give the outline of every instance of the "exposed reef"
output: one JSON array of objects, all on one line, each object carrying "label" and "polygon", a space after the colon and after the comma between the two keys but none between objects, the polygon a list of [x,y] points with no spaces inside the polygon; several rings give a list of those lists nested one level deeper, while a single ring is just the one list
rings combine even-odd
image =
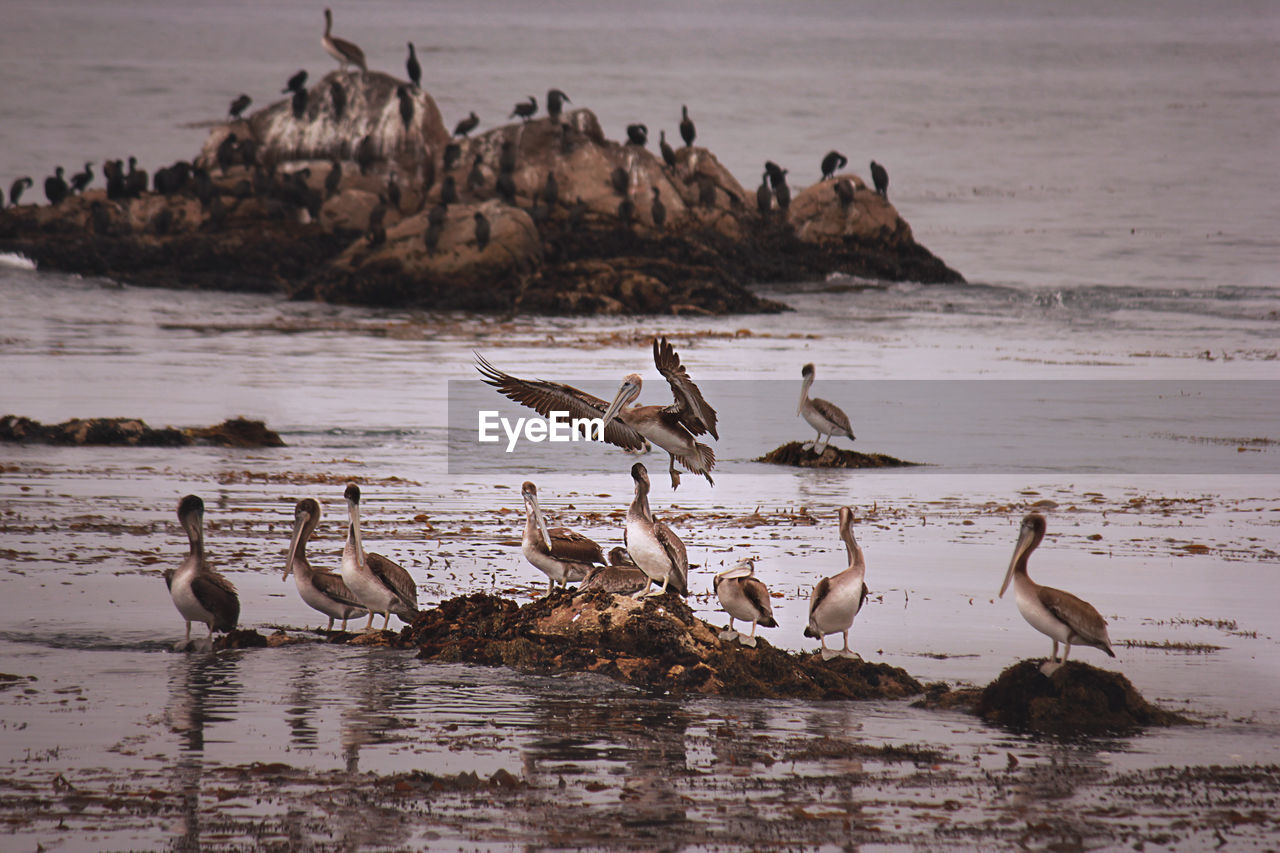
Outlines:
[{"label": "exposed reef", "polygon": [[892,204],[849,173],[797,190],[788,209],[759,210],[754,198],[705,147],[680,147],[671,166],[647,148],[608,140],[591,110],[580,109],[451,140],[432,96],[383,73],[334,71],[298,95],[214,128],[196,159],[166,169],[152,190],[120,180],[49,205],[25,205],[0,211],[0,251],[22,253],[42,268],[107,277],[134,284],[283,292],[294,298],[437,309],[553,313],[726,313],[782,310],[784,306],[751,293],[749,284],[811,281],[836,272],[870,278],[950,284],[964,279],[917,243]]},{"label": "exposed reef", "polygon": [[201,444],[228,447],[252,448],[285,446],[280,436],[261,421],[233,418],[211,427],[182,428],[168,427],[153,429],[140,419],[122,418],[73,419],[56,425],[46,425],[28,418],[10,414],[0,418],[0,442],[64,445],[175,447]]},{"label": "exposed reef", "polygon": [[820,455],[805,447],[803,442],[793,441],[780,446],[753,461],[787,466],[811,468],[875,468],[916,466],[922,463],[906,461],[883,454],[868,454],[842,449],[828,444]]}]

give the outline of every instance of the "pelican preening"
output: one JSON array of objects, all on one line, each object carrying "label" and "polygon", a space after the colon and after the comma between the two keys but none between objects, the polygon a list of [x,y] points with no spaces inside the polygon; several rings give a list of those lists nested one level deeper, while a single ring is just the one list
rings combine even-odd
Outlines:
[{"label": "pelican preening", "polygon": [[240,603],[234,585],[220,574],[209,567],[205,559],[203,544],[203,525],[204,503],[197,495],[187,495],[179,503],[177,515],[189,539],[189,552],[178,568],[166,570],[163,575],[173,601],[186,623],[185,641],[190,643],[191,622],[203,622],[208,625],[210,641],[215,630],[228,632],[236,628],[240,611]]},{"label": "pelican preening", "polygon": [[349,520],[348,534],[343,548],[341,570],[342,578],[359,603],[369,612],[369,620],[365,630],[372,630],[374,615],[384,614],[384,631],[388,628],[390,614],[394,613],[403,621],[408,622],[418,613],[416,584],[406,570],[392,561],[380,555],[365,552],[360,531],[360,488],[354,484],[348,484],[344,495],[348,504]]},{"label": "pelican preening", "polygon": [[648,496],[650,483],[646,467],[637,461],[632,467],[632,476],[635,486],[635,496],[626,516],[624,530],[624,543],[628,554],[647,579],[644,589],[634,595],[638,598],[648,596],[652,582],[661,582],[662,586],[657,595],[664,594],[669,587],[683,596],[687,596],[688,559],[684,544],[667,525],[655,519],[649,507]]},{"label": "pelican preening", "polygon": [[[808,625],[803,636],[820,639],[822,659],[827,660],[834,656],[857,657],[848,647],[848,633],[869,592],[865,582],[865,558],[853,532],[853,512],[848,506],[839,508],[840,537],[845,541],[849,563],[848,568],[833,576],[821,579],[815,586],[811,594]],[[824,636],[838,632],[843,634],[843,649],[837,652],[827,649]]]},{"label": "pelican preening", "polygon": [[537,489],[534,483],[526,481],[521,487],[527,518],[522,537],[522,551],[527,560],[549,577],[548,595],[554,590],[556,585],[582,581],[595,565],[604,565],[605,559],[599,545],[592,540],[564,527],[549,529],[543,516],[538,501]]},{"label": "pelican preening", "polygon": [[648,577],[634,562],[624,547],[613,547],[608,554],[608,566],[594,566],[579,586],[579,591],[600,590],[623,595],[632,595],[641,591],[648,587],[650,582]]},{"label": "pelican preening", "polygon": [[[847,436],[851,441],[855,439],[848,417],[838,406],[824,399],[808,397],[808,391],[815,378],[814,364],[810,363],[802,368],[803,383],[797,414],[802,416],[819,434],[813,442],[804,444],[804,449],[813,449],[815,453],[824,452],[831,438],[835,436]],[[826,440],[822,442],[822,450],[818,451],[817,444],[825,435]]]},{"label": "pelican preening", "polygon": [[324,9],[325,27],[321,42],[326,51],[340,63],[340,69],[345,69],[347,65],[355,65],[363,72],[368,72],[364,53],[358,46],[351,42],[331,35],[332,23],[332,13],[328,7]]},{"label": "pelican preening", "polygon": [[[722,606],[730,617],[728,629],[719,634],[719,638],[725,640],[737,639],[741,644],[756,647],[755,633],[757,625],[765,627],[778,627],[773,617],[769,591],[765,585],[754,576],[754,562],[747,558],[731,568],[715,575],[713,583],[715,592]],[[750,621],[752,625],[750,635],[746,637],[733,629],[734,619]]]},{"label": "pelican preening", "polygon": [[309,606],[329,617],[327,630],[332,631],[335,619],[342,619],[342,630],[346,632],[348,619],[357,618],[366,614],[366,610],[354,596],[339,575],[311,566],[305,554],[306,544],[318,524],[321,512],[319,502],[311,498],[304,498],[296,503],[293,531],[282,579],[286,580],[292,574],[301,597]]},{"label": "pelican preening", "polygon": [[[1017,541],[999,596],[1003,597],[1012,581],[1018,610],[1030,625],[1051,638],[1053,643],[1051,659],[1042,666],[1043,673],[1049,675],[1066,662],[1072,644],[1096,647],[1114,658],[1105,620],[1091,604],[1065,591],[1038,585],[1027,575],[1027,562],[1030,555],[1044,538],[1047,520],[1037,512],[1024,516]],[[1057,657],[1059,642],[1066,644],[1060,662]]]},{"label": "pelican preening", "polygon": [[673,488],[679,487],[680,476],[675,467],[677,462],[692,473],[703,476],[714,486],[710,472],[715,464],[714,450],[694,438],[708,433],[718,440],[715,410],[706,402],[697,386],[691,380],[670,343],[664,337],[653,340],[654,364],[671,386],[674,401],[666,406],[629,406],[640,394],[642,379],[637,373],[626,376],[613,401],[607,404],[601,399],[568,385],[541,380],[523,380],[500,371],[479,355],[477,368],[486,382],[511,400],[532,408],[546,418],[554,411],[567,411],[570,418],[601,418],[604,422],[604,441],[632,452],[643,449],[647,440],[667,451],[670,456],[669,470]]}]

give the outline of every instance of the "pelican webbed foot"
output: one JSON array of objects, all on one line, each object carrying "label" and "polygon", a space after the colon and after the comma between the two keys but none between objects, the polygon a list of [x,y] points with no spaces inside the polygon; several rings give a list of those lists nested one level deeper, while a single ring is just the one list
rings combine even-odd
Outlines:
[{"label": "pelican webbed foot", "polygon": [[1039,668],[1041,673],[1046,677],[1050,677],[1060,669],[1064,665],[1063,662],[1053,661],[1045,661]]},{"label": "pelican webbed foot", "polygon": [[737,638],[739,643],[742,645],[754,648],[757,646],[756,637],[743,635],[739,634]]},{"label": "pelican webbed foot", "polygon": [[850,659],[862,660],[861,655],[851,650],[845,649],[837,653],[839,657]]},{"label": "pelican webbed foot", "polygon": [[728,641],[736,639],[740,636],[738,632],[734,630],[724,630],[719,633],[719,639]]},{"label": "pelican webbed foot", "polygon": [[822,661],[827,661],[843,655],[840,651],[823,648],[821,652]]}]

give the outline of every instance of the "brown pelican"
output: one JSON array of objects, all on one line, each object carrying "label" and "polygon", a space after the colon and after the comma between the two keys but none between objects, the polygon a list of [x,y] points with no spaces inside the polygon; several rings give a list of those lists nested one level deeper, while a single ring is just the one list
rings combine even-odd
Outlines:
[{"label": "brown pelican", "polygon": [[[730,640],[737,639],[741,644],[756,647],[755,633],[757,624],[766,627],[778,627],[772,615],[770,595],[765,585],[754,577],[754,562],[747,558],[733,567],[714,576],[714,588],[721,605],[730,616],[728,629],[719,634],[719,639]],[[750,636],[745,636],[734,630],[733,623],[736,618],[752,623]]]},{"label": "brown pelican", "polygon": [[670,343],[664,337],[653,340],[655,366],[670,384],[675,401],[667,406],[626,406],[640,394],[642,379],[637,373],[626,376],[612,403],[607,404],[601,399],[568,385],[541,380],[523,380],[499,371],[481,357],[477,366],[485,381],[510,399],[534,409],[545,417],[554,411],[567,411],[570,418],[603,418],[605,442],[632,451],[644,450],[647,439],[670,453],[670,471],[673,488],[678,487],[681,477],[674,467],[677,461],[689,471],[703,476],[714,485],[710,472],[716,460],[711,447],[695,441],[694,437],[709,433],[718,440],[715,410],[709,406],[687,373]]},{"label": "brown pelican", "polygon": [[[845,436],[855,440],[848,417],[837,405],[820,398],[810,398],[807,393],[815,378],[814,364],[810,363],[802,368],[803,383],[797,414],[802,416],[819,434],[813,442],[806,443],[802,449],[813,449],[815,453],[822,453],[833,436]],[[817,450],[817,444],[825,435],[826,440],[822,442],[822,451]]]},{"label": "brown pelican", "polygon": [[[1027,562],[1030,555],[1044,538],[1047,520],[1039,513],[1030,513],[1023,519],[1015,549],[999,594],[1002,598],[1012,581],[1018,610],[1030,625],[1053,640],[1052,657],[1042,667],[1042,672],[1049,675],[1066,662],[1072,644],[1091,646],[1099,649],[1114,658],[1105,620],[1092,605],[1067,592],[1037,584],[1027,575]],[[1060,641],[1066,645],[1060,662],[1056,657]]]},{"label": "brown pelican", "polygon": [[580,582],[586,577],[593,565],[604,564],[605,560],[598,544],[588,538],[563,527],[549,529],[539,507],[536,485],[527,481],[522,484],[522,493],[527,515],[527,519],[522,538],[522,551],[527,560],[549,577],[548,595],[554,590],[557,583]]},{"label": "brown pelican", "polygon": [[324,9],[325,27],[321,42],[326,51],[340,62],[340,69],[344,69],[348,64],[358,66],[362,72],[368,72],[364,53],[358,46],[351,42],[343,39],[331,36],[332,22],[332,14],[330,8]]},{"label": "brown pelican", "polygon": [[308,605],[329,617],[327,630],[332,631],[335,619],[342,619],[342,630],[346,632],[348,619],[365,615],[366,611],[350,591],[340,576],[334,573],[312,567],[306,557],[305,552],[307,542],[317,526],[321,514],[319,503],[310,497],[297,501],[292,537],[282,580],[293,574],[299,594]]},{"label": "brown pelican", "polygon": [[341,575],[348,588],[363,607],[369,611],[369,619],[365,631],[372,629],[374,616],[380,613],[384,615],[384,631],[388,628],[390,613],[395,613],[402,621],[409,622],[418,611],[416,585],[406,570],[383,556],[364,552],[359,524],[360,488],[354,484],[349,484],[345,491],[349,512],[348,533],[342,554]]},{"label": "brown pelican", "polygon": [[[648,503],[649,479],[645,466],[637,461],[632,468],[632,476],[635,483],[635,496],[626,516],[624,530],[624,543],[628,554],[647,577],[644,589],[634,595],[641,598],[651,594],[663,595],[669,586],[680,595],[687,596],[688,559],[684,544],[666,524],[655,520]],[[650,593],[650,585],[656,581],[662,581],[662,588],[656,593]]]},{"label": "brown pelican", "polygon": [[[834,656],[857,657],[848,647],[848,633],[869,592],[865,582],[865,559],[861,548],[856,541],[853,531],[853,512],[847,505],[839,510],[840,534],[846,545],[850,567],[835,575],[821,579],[815,586],[811,595],[808,625],[803,636],[820,639],[822,660],[827,660]],[[825,645],[825,636],[837,632],[843,633],[844,645],[840,652],[829,650]]]},{"label": "brown pelican", "polygon": [[608,554],[609,565],[593,567],[580,585],[579,592],[597,589],[619,594],[634,594],[648,587],[649,583],[648,576],[640,569],[622,547],[613,547]]},{"label": "brown pelican", "polygon": [[240,610],[240,603],[234,585],[206,563],[203,547],[203,525],[204,503],[197,495],[186,495],[178,505],[178,517],[189,539],[189,553],[178,568],[165,570],[164,578],[174,603],[186,622],[185,641],[190,642],[191,625],[192,621],[205,622],[209,627],[210,640],[214,631],[231,631],[237,626]]}]

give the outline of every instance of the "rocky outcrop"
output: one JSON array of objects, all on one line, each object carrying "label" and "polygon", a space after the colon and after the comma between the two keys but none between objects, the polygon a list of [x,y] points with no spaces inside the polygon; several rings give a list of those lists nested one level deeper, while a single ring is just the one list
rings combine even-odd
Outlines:
[{"label": "rocky outcrop", "polygon": [[847,450],[829,445],[820,454],[797,440],[780,446],[753,461],[797,467],[814,468],[876,468],[914,466],[920,463],[906,461],[884,454],[868,454]]},{"label": "rocky outcrop", "polygon": [[286,446],[279,435],[266,427],[262,421],[233,418],[215,426],[181,429],[170,427],[153,429],[140,419],[115,418],[74,419],[55,425],[47,425],[18,415],[7,415],[0,418],[0,442],[61,445],[173,447],[195,445],[253,448]]},{"label": "rocky outcrop", "polygon": [[446,309],[572,313],[720,313],[781,310],[782,306],[752,294],[747,284],[814,280],[836,272],[870,278],[944,283],[964,280],[920,245],[892,205],[851,174],[798,190],[788,210],[758,211],[755,190],[748,191],[704,147],[679,148],[673,166],[645,147],[608,140],[590,109],[503,126],[468,138],[451,140],[432,96],[382,73],[332,72],[305,92],[214,129],[194,162],[174,164],[154,192],[87,191],[56,206],[27,206],[0,211],[0,251],[18,251],[45,267],[145,284],[282,291],[295,298]]}]

